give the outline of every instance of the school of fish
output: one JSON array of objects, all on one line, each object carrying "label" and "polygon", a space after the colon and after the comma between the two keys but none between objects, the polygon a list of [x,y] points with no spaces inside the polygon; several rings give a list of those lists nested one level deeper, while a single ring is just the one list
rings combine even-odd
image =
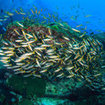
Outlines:
[{"label": "school of fish", "polygon": [[[86,82],[92,85],[92,81],[97,79],[98,76],[101,76],[100,70],[101,66],[101,64],[100,64],[103,52],[103,46],[101,42],[100,41],[89,36],[85,36],[85,31],[82,35],[79,30],[72,28],[68,28],[63,25],[65,24],[59,23],[53,23],[53,25],[48,24],[46,25],[37,25],[33,24],[33,25],[26,29],[25,28],[24,23],[20,22],[16,22],[13,28],[11,25],[11,27],[7,29],[7,32],[2,41],[2,46],[0,50],[1,59],[0,60],[1,61],[3,62],[5,67],[7,67],[7,69],[13,70],[15,74],[23,74],[24,77],[35,76],[35,77],[44,78],[51,80],[66,78],[72,78],[76,79],[80,81],[82,80],[86,80]],[[61,32],[57,32],[56,30],[52,29],[52,26],[56,26],[60,28],[66,32],[66,34]],[[8,15],[14,15],[11,13],[7,12]],[[23,16],[25,13],[20,12]],[[31,10],[34,15],[34,12],[31,8]],[[45,21],[47,18],[44,17]],[[73,32],[73,34],[71,33],[69,32]],[[40,14],[40,12],[37,13]],[[75,35],[78,34],[80,35]]]}]

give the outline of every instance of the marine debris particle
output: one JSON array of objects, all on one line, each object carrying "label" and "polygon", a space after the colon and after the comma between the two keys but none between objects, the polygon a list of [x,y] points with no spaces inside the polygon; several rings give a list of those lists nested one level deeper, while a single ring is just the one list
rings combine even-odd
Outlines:
[{"label": "marine debris particle", "polygon": [[[97,40],[87,36],[80,33],[80,31],[73,28],[70,28],[67,24],[63,23],[55,22],[48,24],[38,23],[38,21],[36,21],[36,23],[29,25],[28,22],[32,22],[34,20],[28,18],[28,20],[26,21],[18,22],[14,22],[12,25],[8,25],[7,29],[6,34],[3,35],[2,46],[0,52],[2,56],[0,61],[2,61],[7,68],[13,70],[15,74],[25,74],[22,76],[26,77],[33,76],[40,78],[44,78],[52,81],[56,79],[56,80],[60,80],[64,78],[73,78],[78,80],[79,81],[85,80],[87,83],[93,85],[91,86],[95,86],[97,85],[92,83],[97,80],[97,76],[98,76],[102,75],[100,74],[101,60],[103,52],[103,46],[100,41]],[[45,15],[43,18],[46,20]],[[32,11],[31,9],[32,13],[34,13],[33,9]]]}]

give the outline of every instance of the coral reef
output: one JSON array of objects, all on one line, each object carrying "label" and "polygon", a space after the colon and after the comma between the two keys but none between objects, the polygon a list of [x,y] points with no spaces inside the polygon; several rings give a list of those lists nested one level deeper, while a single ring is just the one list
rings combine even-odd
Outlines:
[{"label": "coral reef", "polygon": [[[35,11],[30,10],[34,13],[29,18],[24,16],[22,21],[15,21],[7,25],[6,32],[2,36],[1,43],[0,56],[0,60],[9,72],[11,76],[5,75],[5,84],[3,81],[0,85],[5,88],[1,90],[8,89],[7,94],[4,90],[2,93],[1,91],[2,95],[0,95],[2,103],[10,103],[10,105],[19,103],[19,105],[29,104],[42,105],[46,105],[46,103],[51,103],[57,105],[61,105],[66,104],[64,105],[74,104],[71,102],[78,101],[77,104],[87,103],[91,103],[91,97],[93,100],[98,99],[97,95],[101,94],[102,99],[102,92],[104,92],[105,80],[104,76],[105,62],[105,52],[103,49],[103,44],[97,38],[86,35],[86,32],[83,33],[78,30],[71,27],[66,23],[57,21],[54,15],[54,22],[50,22],[51,16],[49,13],[49,18],[47,18],[41,14],[42,17],[39,16],[40,13],[36,13],[37,15],[35,19],[31,17],[35,17]],[[16,11],[19,14],[24,14],[26,13]],[[10,94],[11,98],[7,98]],[[54,100],[50,98],[57,98]],[[77,100],[83,100],[81,102]],[[100,102],[95,102],[98,103]]]},{"label": "coral reef", "polygon": [[18,91],[19,92],[21,92],[19,93],[25,96],[29,97],[34,94],[37,96],[40,96],[44,94],[45,93],[45,89],[46,85],[45,81],[41,80],[43,79],[34,78],[34,79],[30,77],[28,78],[24,78],[20,76],[11,76],[13,77],[9,78],[7,82],[8,86]]},{"label": "coral reef", "polygon": [[[102,51],[103,45],[97,39],[93,39],[92,37],[85,36],[80,34],[73,29],[73,30],[68,26],[64,24],[64,25],[60,23],[55,23],[48,25],[36,25],[32,24],[32,26],[28,27],[29,28],[23,26],[24,23],[20,23],[18,22],[13,25],[7,29],[6,36],[5,34],[2,43],[3,43],[3,47],[1,47],[1,53],[5,56],[1,57],[1,61],[5,63],[4,67],[5,66],[9,69],[13,69],[16,75],[17,74],[24,74],[24,78],[25,77],[33,76],[46,79],[52,82],[61,80],[62,78],[65,79],[73,78],[78,81],[84,80],[93,87],[99,85],[93,82],[102,80],[97,78],[98,77],[102,78],[101,77],[100,68],[102,67],[101,62],[102,58],[103,50]],[[19,24],[21,26],[20,27],[15,25],[15,24]]]}]

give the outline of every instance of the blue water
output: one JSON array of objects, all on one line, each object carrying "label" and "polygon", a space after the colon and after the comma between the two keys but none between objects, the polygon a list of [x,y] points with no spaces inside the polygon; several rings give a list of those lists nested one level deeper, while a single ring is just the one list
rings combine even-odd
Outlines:
[{"label": "blue water", "polygon": [[[80,24],[83,24],[85,28],[86,25],[87,27],[87,32],[93,32],[97,33],[104,32],[105,30],[105,17],[104,13],[105,9],[105,1],[103,0],[72,0],[0,0],[0,11],[2,8],[3,12],[0,14],[1,16],[4,12],[4,11],[14,12],[14,9],[17,9],[21,7],[26,11],[27,11],[34,7],[32,6],[34,5],[38,8],[46,9],[52,13],[57,13],[60,18],[69,23],[70,26],[75,27]],[[92,15],[88,17],[86,18],[85,16],[87,15]],[[74,19],[71,19],[69,18],[73,16],[74,16]],[[75,18],[76,16],[76,20]]]},{"label": "blue water", "polygon": [[[47,13],[53,14],[57,14],[55,15],[64,22],[66,22],[73,28],[77,28],[75,29],[82,31],[80,32],[84,32],[85,27],[88,35],[91,35],[91,33],[95,33],[93,35],[97,34],[98,33],[102,33],[98,35],[98,37],[105,38],[105,35],[103,34],[105,31],[105,1],[103,0],[0,0],[0,19],[2,19],[2,16],[6,14],[4,13],[7,11],[14,13],[14,16],[12,17],[10,16],[7,21],[0,22],[0,34],[6,32],[6,28],[7,24],[16,20],[21,20],[19,19],[23,16],[15,14],[15,9],[18,10],[20,10],[21,7],[23,9],[25,13],[30,12],[31,9],[36,9],[32,6],[34,6],[38,9],[36,10],[41,10],[42,8],[42,14],[44,14],[46,16]],[[3,78],[4,82],[8,77],[8,73],[7,75],[3,77],[2,72],[0,78],[1,82],[0,84],[2,87],[2,89],[6,97],[7,93],[5,91],[4,86],[3,88],[4,84],[2,81]],[[7,96],[8,98],[10,94],[8,89],[8,96]],[[44,99],[43,102],[43,103],[47,103]],[[8,100],[11,100],[12,95]],[[48,104],[42,104],[45,105],[50,105],[50,103]],[[82,23],[82,26],[78,27],[77,26],[81,25]],[[102,42],[105,44],[105,41]],[[103,35],[103,37],[101,36],[99,35]],[[3,87],[1,84],[3,83]],[[1,89],[0,92],[2,93]],[[1,67],[2,65],[2,64],[0,65]],[[0,101],[1,103],[1,99]],[[53,105],[52,103],[51,105]]]}]

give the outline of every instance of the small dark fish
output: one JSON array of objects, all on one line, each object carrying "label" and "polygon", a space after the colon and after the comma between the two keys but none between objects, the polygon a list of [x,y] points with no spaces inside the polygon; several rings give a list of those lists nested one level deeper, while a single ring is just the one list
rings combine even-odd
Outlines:
[{"label": "small dark fish", "polygon": [[11,16],[10,19],[11,23],[13,23],[13,18]]},{"label": "small dark fish", "polygon": [[95,33],[93,32],[89,33],[92,35]]},{"label": "small dark fish", "polygon": [[1,13],[3,13],[3,9],[1,9]]}]

